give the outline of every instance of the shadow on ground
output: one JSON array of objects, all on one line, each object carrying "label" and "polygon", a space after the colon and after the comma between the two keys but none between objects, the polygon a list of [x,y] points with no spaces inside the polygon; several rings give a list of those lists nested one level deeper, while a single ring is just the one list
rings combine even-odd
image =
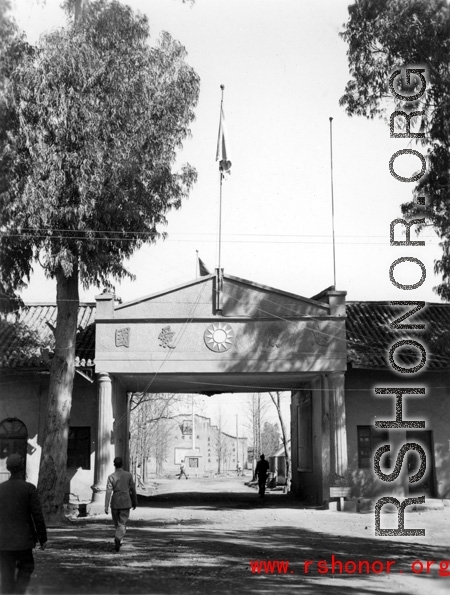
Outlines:
[{"label": "shadow on ground", "polygon": [[320,509],[324,507],[309,506],[301,503],[295,496],[277,491],[268,492],[263,499],[259,497],[257,491],[250,488],[245,492],[215,493],[207,493],[200,491],[191,491],[167,493],[158,494],[147,496],[140,494],[138,498],[139,507],[151,507],[156,505],[162,508],[176,508],[191,507],[208,509],[213,510],[221,510],[229,508],[237,509],[244,508],[253,508],[262,506],[272,508]]},{"label": "shadow on ground", "polygon": [[[195,519],[181,520],[172,517],[147,521],[131,521],[124,545],[118,554],[113,551],[111,521],[90,519],[50,530],[48,550],[37,553],[37,572],[30,593],[69,594],[132,594],[145,593],[168,594],[262,594],[300,592],[304,595],[378,595],[387,591],[396,595],[408,595],[425,592],[441,593],[434,585],[450,587],[448,579],[438,577],[436,567],[427,575],[412,575],[411,564],[416,560],[443,560],[449,557],[448,547],[379,539],[363,536],[345,536],[302,528],[300,511],[297,527],[271,523],[256,529],[246,524],[219,529],[211,525],[212,521]],[[289,561],[289,565],[280,567],[280,572],[252,572],[250,561]],[[191,506],[204,505],[219,508],[223,503],[214,493],[202,496],[192,495]],[[345,566],[350,560],[357,565],[365,559],[369,564],[369,574],[354,572],[352,564]],[[168,505],[174,506],[181,494],[172,494]],[[304,564],[307,559],[313,561],[306,574]],[[390,574],[385,573],[387,560],[392,562]],[[319,560],[324,560],[322,575],[318,567]],[[334,573],[331,564],[333,555],[335,559]],[[405,579],[414,582],[405,587]]]}]

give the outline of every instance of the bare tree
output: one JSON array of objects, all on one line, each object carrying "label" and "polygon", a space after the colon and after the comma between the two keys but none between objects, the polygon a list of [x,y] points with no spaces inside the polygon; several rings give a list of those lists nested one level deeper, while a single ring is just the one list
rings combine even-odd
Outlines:
[{"label": "bare tree", "polygon": [[264,423],[267,419],[268,415],[268,402],[265,393],[254,393],[247,396],[247,413],[248,427],[251,433],[252,438],[253,454],[252,469],[254,470],[257,458],[262,451],[261,434]]},{"label": "bare tree", "polygon": [[289,490],[291,475],[290,453],[288,448],[289,434],[287,430],[286,424],[282,412],[282,398],[283,394],[279,391],[274,392],[269,392],[270,396],[276,408],[281,429],[281,438],[284,449],[286,465],[286,481],[285,492]]},{"label": "bare tree", "polygon": [[219,474],[225,471],[225,463],[227,462],[227,458],[229,458],[229,451],[226,437],[224,433],[224,418],[222,408],[219,403],[217,417],[217,422],[215,440],[215,447],[217,462],[217,469]]},{"label": "bare tree", "polygon": [[156,462],[156,473],[161,472],[163,464],[167,456],[167,451],[170,434],[170,423],[191,400],[190,396],[182,394],[162,394],[134,393],[131,398],[130,405],[130,461],[132,473],[136,476],[136,468],[140,465],[143,472],[143,479],[146,480],[146,460],[153,456]]}]

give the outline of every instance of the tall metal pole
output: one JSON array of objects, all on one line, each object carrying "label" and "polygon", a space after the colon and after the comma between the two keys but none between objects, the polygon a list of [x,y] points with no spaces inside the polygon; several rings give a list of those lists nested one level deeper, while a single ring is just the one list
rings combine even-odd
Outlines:
[{"label": "tall metal pole", "polygon": [[336,270],[335,247],[335,240],[334,217],[334,199],[333,176],[333,155],[332,132],[332,122],[333,118],[329,116],[330,126],[330,153],[331,175],[331,192],[332,214],[332,235],[333,257],[333,266],[334,284],[335,289],[336,287]]},{"label": "tall metal pole", "polygon": [[[220,183],[219,204],[219,238],[218,255],[218,259],[219,279],[221,274],[221,238],[222,216],[222,184],[224,175],[222,170],[219,166]],[[224,88],[224,84],[220,85],[221,91],[221,105],[220,114],[222,115],[223,102]]]},{"label": "tall metal pole", "polygon": [[192,450],[195,451],[195,423],[194,404],[194,398],[192,395],[191,399],[192,413]]},{"label": "tall metal pole", "polygon": [[[238,414],[236,414],[236,454],[237,466],[239,466],[239,446],[238,427]],[[238,469],[240,467],[237,467],[237,471]]]}]

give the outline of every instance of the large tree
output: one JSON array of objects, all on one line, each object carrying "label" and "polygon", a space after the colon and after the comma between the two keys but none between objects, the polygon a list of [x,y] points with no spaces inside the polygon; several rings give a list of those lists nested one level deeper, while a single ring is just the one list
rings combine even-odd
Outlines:
[{"label": "large tree", "polygon": [[[388,87],[388,79],[391,72],[403,66],[421,65],[428,70],[428,83],[426,92],[417,102],[400,103],[399,109],[406,111],[425,111],[421,123],[421,131],[426,135],[417,141],[426,146],[427,158],[427,173],[418,183],[415,192],[427,196],[427,210],[420,208],[414,200],[402,205],[403,214],[411,218],[425,218],[424,225],[418,226],[418,230],[430,224],[441,238],[442,256],[435,264],[435,273],[442,275],[442,282],[434,289],[444,299],[450,299],[450,58],[450,6],[447,0],[358,0],[349,7],[349,18],[341,35],[348,44],[348,58],[351,78],[340,101],[350,116],[359,115],[372,118],[385,115],[387,106],[390,114],[397,107],[386,99],[393,96]],[[412,92],[403,80],[401,93]],[[412,87],[417,81],[413,76]]]},{"label": "large tree", "polygon": [[44,35],[36,47],[30,47],[17,32],[9,35],[7,44],[1,47],[3,53],[0,87],[0,156],[2,171],[0,202],[1,248],[0,289],[11,297],[30,275],[34,263],[39,262],[48,276],[56,281],[57,316],[54,353],[50,368],[48,407],[38,485],[47,518],[61,518],[65,477],[68,428],[71,407],[80,283],[85,287],[108,285],[110,280],[131,276],[122,263],[145,243],[157,241],[168,210],[180,207],[196,179],[196,172],[189,164],[174,172],[176,153],[189,132],[199,91],[199,78],[185,62],[186,51],[165,32],[154,47],[149,46],[149,25],[146,17],[115,1],[92,0],[82,16],[72,24]]},{"label": "large tree", "polygon": [[266,457],[273,456],[280,446],[280,431],[279,427],[277,423],[271,423],[266,421],[263,426],[261,438],[261,448]]}]

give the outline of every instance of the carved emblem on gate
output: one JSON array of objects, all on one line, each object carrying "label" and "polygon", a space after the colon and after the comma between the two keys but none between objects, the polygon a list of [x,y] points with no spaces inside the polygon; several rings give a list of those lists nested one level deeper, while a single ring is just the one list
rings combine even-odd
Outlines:
[{"label": "carved emblem on gate", "polygon": [[204,334],[204,340],[207,347],[211,350],[218,353],[226,351],[233,345],[234,339],[234,332],[229,324],[220,322],[216,323],[213,323],[208,326]]},{"label": "carved emblem on gate", "polygon": [[116,347],[120,347],[123,346],[129,348],[130,330],[129,326],[121,329],[117,329],[115,333],[115,343]]},{"label": "carved emblem on gate", "polygon": [[172,331],[170,325],[169,326],[163,327],[163,328],[158,336],[160,346],[164,348],[174,349],[176,347],[175,346],[172,342],[174,337],[176,333]]}]

